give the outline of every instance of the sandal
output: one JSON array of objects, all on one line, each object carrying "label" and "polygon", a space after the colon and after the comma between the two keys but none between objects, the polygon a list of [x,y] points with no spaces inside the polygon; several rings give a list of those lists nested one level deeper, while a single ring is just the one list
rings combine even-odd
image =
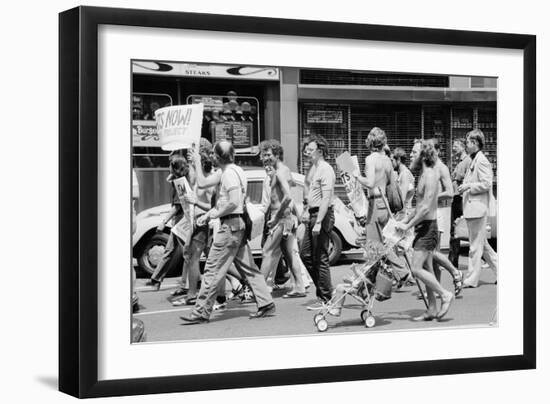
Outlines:
[{"label": "sandal", "polygon": [[459,271],[457,275],[453,277],[454,291],[454,296],[457,297],[461,292],[464,286],[463,281],[463,273]]},{"label": "sandal", "polygon": [[197,298],[195,297],[189,297],[191,298],[185,297],[183,297],[172,301],[172,305],[175,306],[191,305],[195,305]]}]

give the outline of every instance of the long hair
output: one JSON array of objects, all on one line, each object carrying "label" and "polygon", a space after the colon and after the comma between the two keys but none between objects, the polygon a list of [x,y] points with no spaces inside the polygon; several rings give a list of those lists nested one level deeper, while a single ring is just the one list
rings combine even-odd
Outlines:
[{"label": "long hair", "polygon": [[437,157],[433,140],[425,140],[421,142],[420,155],[420,160],[428,167],[433,167],[437,161]]},{"label": "long hair", "polygon": [[321,151],[324,158],[328,158],[329,154],[328,151],[329,147],[328,143],[325,138],[319,135],[312,135],[308,137],[306,144],[312,143],[312,142],[316,143],[317,147]]},{"label": "long hair", "polygon": [[369,133],[367,137],[367,147],[378,151],[382,150],[387,143],[387,137],[385,131],[378,127],[373,127]]},{"label": "long hair", "polygon": [[176,153],[170,160],[170,171],[172,175],[176,178],[180,178],[187,175],[189,171],[189,166],[186,158]]}]

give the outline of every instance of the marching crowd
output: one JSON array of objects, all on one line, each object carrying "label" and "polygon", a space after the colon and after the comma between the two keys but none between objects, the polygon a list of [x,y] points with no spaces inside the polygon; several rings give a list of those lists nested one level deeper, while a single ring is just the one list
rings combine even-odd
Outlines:
[{"label": "marching crowd", "polygon": [[[291,197],[291,188],[295,185],[289,168],[285,165],[283,148],[277,140],[265,140],[260,145],[261,159],[267,174],[263,186],[261,212],[265,217],[261,268],[255,264],[249,244],[251,222],[246,200],[247,180],[244,171],[236,164],[233,145],[227,141],[219,141],[213,146],[202,137],[199,150],[177,150],[170,155],[170,182],[185,177],[192,191],[181,197],[173,185],[172,208],[159,227],[160,232],[171,219],[184,231],[176,235],[172,230],[163,256],[147,285],[157,291],[167,273],[170,257],[183,250],[184,260],[180,288],[172,292],[172,305],[192,305],[190,313],[179,317],[188,325],[208,322],[213,311],[225,308],[229,297],[239,295],[243,301],[255,301],[258,309],[249,315],[251,319],[275,315],[276,309],[271,291],[277,287],[275,280],[285,261],[291,286],[282,298],[305,298],[311,282],[314,286],[318,302],[307,308],[314,310],[324,307],[340,289],[332,287],[329,260],[330,235],[335,221],[333,205],[336,177],[334,169],[327,161],[329,146],[324,137],[312,135],[304,144],[303,155],[310,163],[304,186],[303,209],[298,209]],[[491,165],[483,153],[484,135],[480,129],[470,130],[465,140],[455,140],[452,151],[460,161],[452,173],[439,158],[440,146],[436,139],[416,140],[410,153],[410,166],[405,166],[406,152],[399,147],[390,152],[384,130],[374,127],[367,136],[366,145],[371,152],[366,159],[363,174],[357,169],[353,174],[365,191],[368,200],[369,212],[365,222],[366,237],[383,242],[382,230],[391,217],[387,201],[396,190],[402,203],[400,211],[395,214],[397,231],[405,233],[414,228],[413,254],[409,271],[401,254],[388,255],[398,287],[414,279],[423,282],[428,310],[414,320],[427,321],[444,317],[463,287],[477,287],[483,259],[496,274],[497,256],[487,241],[486,226],[492,199],[493,173]],[[438,203],[443,199],[451,200],[451,239],[449,255],[444,255],[439,249],[441,223],[438,223]],[[464,276],[458,269],[460,241],[455,238],[455,220],[462,216],[466,222],[470,246],[468,270]],[[445,269],[453,279],[454,291],[446,290],[441,283],[441,269]],[[296,231],[300,222],[306,226],[299,249]],[[203,252],[208,259],[201,274],[199,261]],[[335,316],[340,315],[341,307],[335,307],[328,312]],[[226,296],[228,281],[231,286],[231,296]]]}]

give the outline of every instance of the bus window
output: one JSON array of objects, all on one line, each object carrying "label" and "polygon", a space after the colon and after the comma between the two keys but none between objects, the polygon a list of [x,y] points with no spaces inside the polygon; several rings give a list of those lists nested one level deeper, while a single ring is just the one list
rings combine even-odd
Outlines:
[{"label": "bus window", "polygon": [[132,136],[133,158],[133,164],[135,168],[168,168],[168,153],[161,149],[154,118],[154,112],[160,108],[173,105],[172,98],[167,94],[145,93],[132,93]]}]

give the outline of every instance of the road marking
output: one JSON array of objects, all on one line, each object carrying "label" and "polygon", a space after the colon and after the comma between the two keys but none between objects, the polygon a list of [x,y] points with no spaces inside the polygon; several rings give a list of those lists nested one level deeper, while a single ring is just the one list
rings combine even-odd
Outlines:
[{"label": "road marking", "polygon": [[[138,287],[135,287],[134,290],[138,292],[147,291],[157,291],[157,289],[152,289],[152,287],[148,286],[142,286]],[[158,291],[176,288],[178,287],[178,284],[176,283],[172,284],[161,285],[161,286],[158,290]]]},{"label": "road marking", "polygon": [[144,312],[139,312],[132,314],[135,316],[145,315],[154,314],[161,314],[165,313],[178,312],[188,310],[192,310],[193,307],[186,307],[188,308],[184,308],[165,310],[154,311]]}]

